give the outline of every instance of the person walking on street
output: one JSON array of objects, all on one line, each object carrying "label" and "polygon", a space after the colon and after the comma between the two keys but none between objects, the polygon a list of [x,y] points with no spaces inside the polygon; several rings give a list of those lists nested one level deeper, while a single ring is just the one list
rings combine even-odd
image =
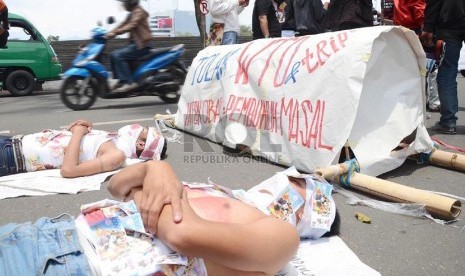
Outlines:
[{"label": "person walking on street", "polygon": [[440,111],[441,115],[440,120],[436,125],[436,130],[444,134],[456,134],[456,127],[458,107],[457,82],[456,80],[458,71],[458,62],[462,45],[465,40],[465,0],[427,0],[426,4],[424,26],[420,38],[423,45],[433,45],[433,34],[435,34],[437,39],[441,39],[445,42],[446,46],[444,57],[438,71],[437,77],[439,98],[441,105]]},{"label": "person walking on street", "polygon": [[[412,30],[418,35],[420,35],[424,24],[424,12],[426,5],[426,0],[394,0],[393,24],[396,25],[405,27]],[[440,102],[438,94],[437,81],[437,69],[441,61],[442,52],[437,50],[435,45],[424,45],[424,49],[427,57],[426,90],[427,102],[426,107],[429,112],[439,112],[440,106]],[[438,42],[442,44],[442,41]]]},{"label": "person walking on street", "polygon": [[252,25],[253,39],[268,38],[277,37],[281,37],[281,25],[278,20],[277,15],[277,11],[279,3],[273,0],[256,0],[254,6],[252,17]]}]

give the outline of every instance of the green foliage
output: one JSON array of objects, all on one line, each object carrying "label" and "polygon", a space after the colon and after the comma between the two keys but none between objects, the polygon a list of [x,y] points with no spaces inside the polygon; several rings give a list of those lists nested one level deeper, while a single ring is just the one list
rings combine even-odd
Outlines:
[{"label": "green foliage", "polygon": [[57,41],[59,41],[60,36],[56,36],[50,35],[47,37],[47,40],[49,43]]},{"label": "green foliage", "polygon": [[252,34],[252,30],[250,25],[240,25],[240,35],[243,36],[250,36],[251,38]]}]

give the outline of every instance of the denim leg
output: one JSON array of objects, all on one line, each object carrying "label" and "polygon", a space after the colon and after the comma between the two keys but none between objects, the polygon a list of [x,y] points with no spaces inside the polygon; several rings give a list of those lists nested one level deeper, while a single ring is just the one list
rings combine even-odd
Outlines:
[{"label": "denim leg", "polygon": [[438,70],[437,78],[439,98],[441,106],[440,112],[441,114],[440,121],[441,125],[448,127],[454,127],[456,126],[458,107],[457,82],[458,62],[463,39],[450,37],[446,37],[443,39],[446,44],[444,58],[441,65]]},{"label": "denim leg", "polygon": [[238,44],[238,34],[234,31],[227,31],[229,32],[224,32],[222,41],[222,45],[225,45]]},{"label": "denim leg", "polygon": [[0,275],[90,275],[90,267],[79,243],[76,231],[74,225],[74,218],[65,214],[56,218],[41,218],[34,223],[10,224],[0,227]]},{"label": "denim leg", "polygon": [[111,65],[113,74],[113,78],[118,79],[123,83],[133,83],[132,73],[129,64],[129,62],[143,56],[148,54],[151,48],[147,47],[140,49],[138,49],[136,44],[132,42],[125,47],[116,50],[111,53]]},{"label": "denim leg", "polygon": [[119,52],[123,49],[116,49],[110,53],[110,62],[111,66],[112,76],[114,79],[119,79],[121,82],[122,74],[120,71],[120,66],[121,60],[119,57]]},{"label": "denim leg", "polygon": [[113,78],[117,79],[122,83],[128,83],[131,78],[131,73],[130,68],[128,63],[122,59],[121,55],[126,49],[127,48],[122,48],[113,51],[110,56],[111,61],[111,65],[113,74]]}]

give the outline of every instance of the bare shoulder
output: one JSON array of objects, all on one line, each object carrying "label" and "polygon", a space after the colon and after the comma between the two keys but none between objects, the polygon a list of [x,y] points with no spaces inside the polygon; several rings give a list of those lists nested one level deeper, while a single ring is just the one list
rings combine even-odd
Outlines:
[{"label": "bare shoulder", "polygon": [[201,217],[206,220],[218,222],[233,223],[247,223],[255,221],[259,219],[267,217],[264,213],[253,207],[243,202],[236,199],[225,197],[215,197],[207,194],[203,194],[195,189],[184,188],[187,190],[188,194],[189,203],[196,213]]}]

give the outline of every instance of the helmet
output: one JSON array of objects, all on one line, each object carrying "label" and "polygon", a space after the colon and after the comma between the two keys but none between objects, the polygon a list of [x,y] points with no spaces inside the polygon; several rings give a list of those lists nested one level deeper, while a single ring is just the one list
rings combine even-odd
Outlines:
[{"label": "helmet", "polygon": [[138,5],[139,5],[139,0],[117,0],[121,2],[122,2],[126,10],[130,11],[135,7]]}]

